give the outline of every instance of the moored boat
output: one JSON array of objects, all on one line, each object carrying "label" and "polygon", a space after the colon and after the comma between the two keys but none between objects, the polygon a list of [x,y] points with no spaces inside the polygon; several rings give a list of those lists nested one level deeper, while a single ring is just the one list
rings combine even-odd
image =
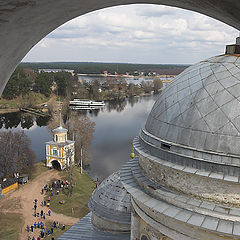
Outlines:
[{"label": "moored boat", "polygon": [[75,99],[71,101],[69,101],[69,105],[72,106],[78,106],[93,107],[98,106],[96,107],[101,107],[105,106],[105,105],[104,101],[99,101],[89,100],[85,100]]}]

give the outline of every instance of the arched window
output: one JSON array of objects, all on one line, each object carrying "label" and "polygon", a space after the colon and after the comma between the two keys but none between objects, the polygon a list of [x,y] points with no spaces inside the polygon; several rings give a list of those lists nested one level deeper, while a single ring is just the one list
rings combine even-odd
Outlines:
[{"label": "arched window", "polygon": [[57,143],[58,139],[58,135],[57,136],[57,133],[55,138]]}]

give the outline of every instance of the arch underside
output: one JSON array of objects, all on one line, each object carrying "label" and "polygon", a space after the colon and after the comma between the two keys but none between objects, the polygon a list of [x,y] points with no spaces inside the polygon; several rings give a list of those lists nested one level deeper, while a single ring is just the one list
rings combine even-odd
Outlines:
[{"label": "arch underside", "polygon": [[62,170],[62,164],[60,163],[61,162],[56,159],[53,160],[52,159],[49,163],[50,166],[51,164],[51,167],[58,170]]},{"label": "arch underside", "polygon": [[137,4],[141,3],[148,4],[155,4],[172,6],[190,10],[201,13],[219,20],[240,30],[240,0],[198,0],[200,1],[192,0],[114,0],[57,0],[59,1],[51,0],[0,0],[0,96],[11,74],[19,63],[32,47],[49,33],[66,22],[76,17],[92,11],[108,7],[130,4]]}]

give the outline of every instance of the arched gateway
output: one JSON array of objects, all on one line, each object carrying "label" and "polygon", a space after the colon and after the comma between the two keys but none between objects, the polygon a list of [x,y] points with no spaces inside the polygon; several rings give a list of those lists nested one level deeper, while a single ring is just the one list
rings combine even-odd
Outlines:
[{"label": "arched gateway", "polygon": [[115,1],[101,0],[44,0],[0,0],[0,83],[0,94],[1,94],[11,74],[17,65],[33,46],[49,33],[64,23],[76,17],[92,11],[108,7],[130,4],[143,3],[173,6],[202,13],[226,23],[240,30],[240,0],[198,0],[200,1],[192,0],[185,1],[183,0],[122,0]]},{"label": "arched gateway", "polygon": [[72,141],[68,140],[67,135],[68,130],[62,127],[61,118],[61,108],[59,111],[59,126],[56,128],[52,130],[53,134],[53,140],[48,142],[46,142],[46,166],[51,168],[51,167],[56,169],[61,170],[74,163],[74,153],[75,155],[74,146],[74,141]]}]

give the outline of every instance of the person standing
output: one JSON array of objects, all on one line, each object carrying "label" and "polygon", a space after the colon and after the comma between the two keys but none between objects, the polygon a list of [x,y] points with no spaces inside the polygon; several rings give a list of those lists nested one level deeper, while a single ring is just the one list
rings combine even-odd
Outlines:
[{"label": "person standing", "polygon": [[48,215],[51,216],[51,210],[49,208]]}]

